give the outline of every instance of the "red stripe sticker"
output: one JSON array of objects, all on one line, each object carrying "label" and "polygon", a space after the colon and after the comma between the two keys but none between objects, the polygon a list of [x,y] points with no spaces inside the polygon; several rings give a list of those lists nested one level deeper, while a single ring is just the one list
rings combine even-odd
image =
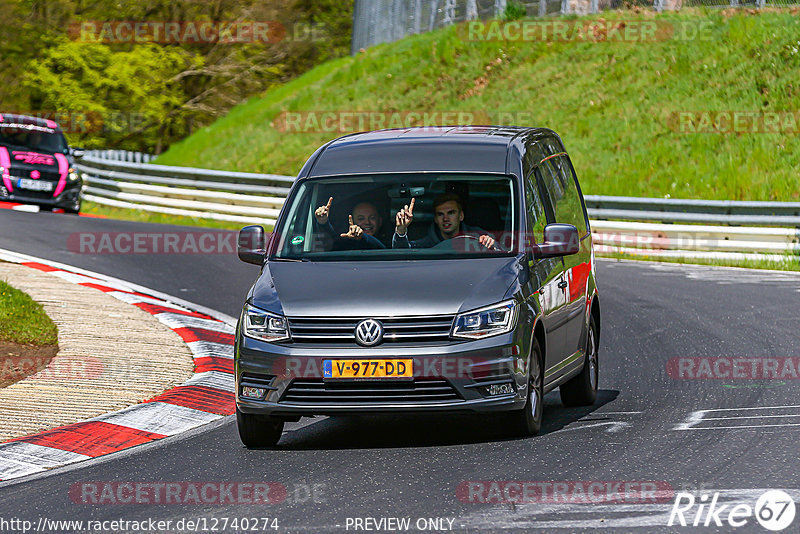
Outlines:
[{"label": "red stripe sticker", "polygon": [[204,319],[214,319],[211,317],[200,313],[187,310],[182,310],[145,302],[141,302],[139,303],[134,303],[134,305],[153,315],[161,313],[174,313]]},{"label": "red stripe sticker", "polygon": [[20,264],[34,269],[36,269],[45,272],[52,272],[62,270],[51,266],[35,262],[26,262]]},{"label": "red stripe sticker", "polygon": [[198,373],[212,371],[218,371],[232,374],[234,371],[233,364],[233,360],[229,358],[215,357],[203,357],[195,359],[196,367],[195,372]]},{"label": "red stripe sticker", "polygon": [[234,335],[232,334],[217,332],[196,328],[183,327],[174,329],[174,330],[185,342],[206,341],[232,345],[234,341]]},{"label": "red stripe sticker", "polygon": [[88,421],[65,426],[15,440],[77,453],[93,457],[100,456],[166,437],[165,435],[152,433],[101,421]]},{"label": "red stripe sticker", "polygon": [[179,386],[159,396],[149,400],[148,402],[155,402],[157,401],[222,415],[229,415],[234,413],[235,409],[235,398],[233,393],[204,386]]}]

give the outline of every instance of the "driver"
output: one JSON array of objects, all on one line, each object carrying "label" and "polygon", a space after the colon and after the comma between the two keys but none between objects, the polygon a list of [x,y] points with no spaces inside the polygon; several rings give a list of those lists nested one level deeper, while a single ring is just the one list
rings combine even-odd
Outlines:
[{"label": "driver", "polygon": [[495,240],[485,231],[477,227],[469,226],[463,223],[464,215],[463,205],[459,196],[453,193],[447,193],[437,196],[433,203],[434,213],[434,223],[430,226],[427,236],[415,241],[409,241],[407,237],[407,230],[413,219],[414,199],[396,214],[396,227],[392,242],[392,248],[430,248],[446,240],[459,236],[471,236],[477,238],[482,246],[488,249],[496,249]]}]

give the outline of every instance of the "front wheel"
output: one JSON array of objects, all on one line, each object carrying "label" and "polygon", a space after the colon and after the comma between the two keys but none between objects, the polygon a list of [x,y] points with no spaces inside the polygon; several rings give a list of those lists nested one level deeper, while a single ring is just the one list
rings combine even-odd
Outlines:
[{"label": "front wheel", "polygon": [[523,436],[531,436],[537,434],[541,428],[543,416],[543,379],[541,350],[539,346],[538,341],[534,340],[530,357],[530,368],[527,401],[523,410],[512,412],[509,416],[509,423],[513,434]]},{"label": "front wheel", "polygon": [[79,214],[81,209],[81,200],[79,199],[74,202],[73,202],[71,206],[67,208],[64,208],[64,212],[68,214]]},{"label": "front wheel", "polygon": [[562,402],[565,406],[585,406],[594,404],[597,398],[598,382],[598,353],[595,318],[591,316],[587,336],[586,358],[583,368],[579,374],[567,382],[560,386],[560,394]]},{"label": "front wheel", "polygon": [[237,406],[236,413],[236,417],[239,436],[243,444],[248,448],[270,447],[276,445],[281,437],[284,425],[284,420],[269,416],[242,413]]}]

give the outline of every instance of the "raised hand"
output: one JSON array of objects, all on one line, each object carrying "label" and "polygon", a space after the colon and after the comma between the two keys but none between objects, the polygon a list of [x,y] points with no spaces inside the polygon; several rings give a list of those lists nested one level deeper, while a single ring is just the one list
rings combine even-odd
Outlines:
[{"label": "raised hand", "polygon": [[315,211],[314,215],[316,220],[318,224],[323,225],[327,223],[329,218],[330,210],[333,199],[333,197],[330,197],[327,204],[323,206],[318,207]]},{"label": "raised hand", "polygon": [[494,248],[495,242],[495,241],[491,236],[487,235],[482,235],[479,237],[479,241],[485,248],[490,249]]},{"label": "raised hand", "polygon": [[413,211],[415,200],[415,198],[412,198],[411,202],[398,212],[396,216],[396,233],[400,235],[406,234],[408,226],[413,222]]},{"label": "raised hand", "polygon": [[353,220],[352,215],[349,215],[349,229],[347,233],[340,234],[340,237],[344,238],[353,239],[361,239],[363,235],[363,231],[358,225],[354,224]]}]

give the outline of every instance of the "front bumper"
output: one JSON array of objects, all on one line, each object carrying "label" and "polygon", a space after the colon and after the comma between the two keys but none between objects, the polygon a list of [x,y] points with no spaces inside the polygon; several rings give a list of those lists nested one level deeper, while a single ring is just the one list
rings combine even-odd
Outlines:
[{"label": "front bumper", "polygon": [[22,190],[16,187],[10,192],[2,182],[0,182],[0,201],[14,202],[22,204],[31,204],[46,207],[73,210],[78,209],[80,205],[80,195],[82,187],[82,180],[68,182],[64,189],[57,197],[53,197],[51,192],[44,193],[40,193],[32,191]]},{"label": "front bumper", "polygon": [[[481,340],[458,342],[432,346],[400,346],[388,343],[377,347],[367,348],[351,345],[277,344],[262,342],[239,334],[236,341],[235,356],[236,400],[238,409],[244,413],[291,417],[297,416],[424,412],[481,413],[522,409],[527,399],[527,344],[515,332]],[[348,380],[322,378],[323,360],[394,358],[413,358],[414,379],[370,379]],[[260,387],[266,391],[262,399],[242,397],[243,386]],[[503,391],[490,393],[492,384],[507,384]]]}]

